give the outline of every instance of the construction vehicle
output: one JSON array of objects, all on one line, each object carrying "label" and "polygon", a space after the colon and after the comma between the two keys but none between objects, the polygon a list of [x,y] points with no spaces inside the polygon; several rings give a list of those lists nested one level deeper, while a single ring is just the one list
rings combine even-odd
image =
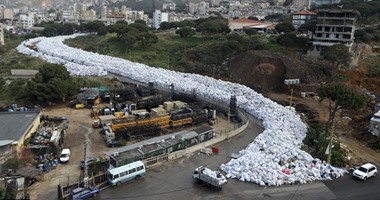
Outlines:
[{"label": "construction vehicle", "polygon": [[98,120],[95,120],[92,125],[92,127],[96,129],[96,128],[100,128],[100,125]]},{"label": "construction vehicle", "polygon": [[217,190],[221,189],[223,185],[227,183],[227,180],[223,174],[222,174],[218,171],[214,171],[206,167],[208,166],[204,165],[199,167],[194,170],[192,177],[198,181],[199,182],[209,187],[213,190]]},{"label": "construction vehicle", "polygon": [[100,132],[105,140],[107,144],[107,146],[111,147],[115,145],[115,134],[109,126],[104,126]]},{"label": "construction vehicle", "polygon": [[75,108],[78,109],[83,109],[85,107],[84,104],[80,103],[76,103],[78,104],[75,104]]}]

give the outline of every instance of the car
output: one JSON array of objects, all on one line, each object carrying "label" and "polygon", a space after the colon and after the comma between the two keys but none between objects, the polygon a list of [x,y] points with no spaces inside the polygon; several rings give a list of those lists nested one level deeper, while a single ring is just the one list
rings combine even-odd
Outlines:
[{"label": "car", "polygon": [[[91,158],[87,158],[86,161],[86,166],[93,166],[101,160],[99,158],[89,157]],[[80,166],[83,170],[85,167],[85,163],[83,159],[80,164]]]},{"label": "car", "polygon": [[61,163],[67,163],[69,161],[70,155],[70,149],[63,149],[61,153],[61,155],[59,159]]},{"label": "car", "polygon": [[90,187],[86,188],[81,187],[77,188],[76,188],[72,190],[71,189],[70,195],[70,199],[73,200],[81,200],[88,199],[92,197],[94,197],[99,193],[99,189],[95,187]]},{"label": "car", "polygon": [[364,181],[371,177],[375,177],[377,174],[377,167],[374,165],[370,163],[365,163],[367,164],[364,164],[355,170],[354,169],[353,176],[354,177]]}]

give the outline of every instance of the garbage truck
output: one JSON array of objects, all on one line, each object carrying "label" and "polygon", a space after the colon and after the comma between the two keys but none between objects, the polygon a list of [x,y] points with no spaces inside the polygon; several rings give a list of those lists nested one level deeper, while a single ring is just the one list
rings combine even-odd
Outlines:
[{"label": "garbage truck", "polygon": [[194,171],[192,177],[199,182],[209,187],[213,190],[217,190],[221,189],[223,185],[227,183],[227,179],[225,177],[222,173],[218,171],[214,171],[209,168],[205,165],[203,166],[197,167]]}]

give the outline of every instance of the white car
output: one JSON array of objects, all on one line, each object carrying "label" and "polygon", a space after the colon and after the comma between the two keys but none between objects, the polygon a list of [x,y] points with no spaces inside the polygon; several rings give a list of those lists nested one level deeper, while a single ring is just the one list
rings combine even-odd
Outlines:
[{"label": "white car", "polygon": [[353,175],[354,177],[364,181],[368,178],[373,177],[375,177],[377,174],[377,170],[376,166],[370,163],[368,163],[359,167],[358,169],[354,170]]},{"label": "white car", "polygon": [[70,155],[70,149],[63,149],[61,153],[61,155],[59,159],[61,163],[67,163],[69,161]]}]

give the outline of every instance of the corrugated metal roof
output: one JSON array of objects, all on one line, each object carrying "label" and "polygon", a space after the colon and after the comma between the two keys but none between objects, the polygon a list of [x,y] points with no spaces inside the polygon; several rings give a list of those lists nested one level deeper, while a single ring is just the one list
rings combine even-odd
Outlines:
[{"label": "corrugated metal roof", "polygon": [[25,132],[27,132],[30,127],[37,117],[39,117],[39,113],[37,112],[14,112],[12,113],[0,113],[0,140],[12,140],[17,141],[22,137]]}]

